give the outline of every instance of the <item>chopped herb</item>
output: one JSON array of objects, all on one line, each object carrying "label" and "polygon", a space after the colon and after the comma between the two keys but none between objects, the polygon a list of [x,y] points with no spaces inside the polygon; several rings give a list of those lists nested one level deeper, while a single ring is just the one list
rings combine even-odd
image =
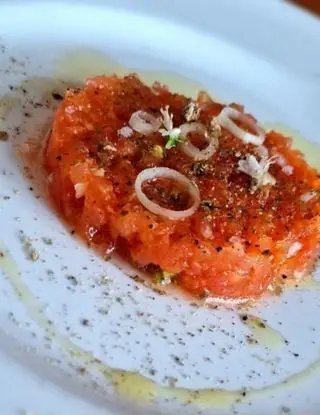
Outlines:
[{"label": "chopped herb", "polygon": [[98,280],[99,285],[108,285],[112,283],[112,279],[105,275],[102,275]]},{"label": "chopped herb", "polygon": [[42,237],[42,241],[47,245],[52,245],[53,243],[52,239],[47,237]]},{"label": "chopped herb", "polygon": [[168,137],[167,140],[165,147],[166,149],[170,149],[176,147],[181,141],[181,137],[180,139],[181,132],[180,128],[174,128],[173,125],[173,114],[169,114],[169,106],[166,106],[165,109],[161,108],[160,111],[162,115],[162,121],[164,128],[162,128],[158,131],[165,137]]},{"label": "chopped herb", "polygon": [[177,147],[180,143],[181,141],[180,137],[176,135],[169,135],[165,146],[166,149],[169,149]]},{"label": "chopped herb", "polygon": [[204,200],[202,201],[201,202],[201,207],[206,210],[211,210],[217,208],[211,200]]},{"label": "chopped herb", "polygon": [[163,147],[159,145],[154,145],[151,152],[152,155],[157,158],[162,159],[165,157],[165,151]]},{"label": "chopped herb", "polygon": [[34,262],[36,262],[39,258],[39,253],[33,248],[30,253],[30,259]]},{"label": "chopped herb", "polygon": [[175,274],[168,272],[160,270],[158,271],[156,271],[152,280],[153,283],[156,284],[163,285],[167,285],[171,284],[173,279],[175,276]]},{"label": "chopped herb", "polygon": [[202,162],[195,163],[193,164],[192,169],[193,173],[198,177],[203,175],[207,173],[209,168],[209,166],[207,162],[205,161],[200,161]]},{"label": "chopped herb", "polygon": [[23,247],[23,249],[28,259],[33,260],[31,261],[36,262],[39,258],[39,254],[32,245],[31,239],[27,237],[26,236],[22,230],[20,230],[19,234],[19,238],[22,243]]}]

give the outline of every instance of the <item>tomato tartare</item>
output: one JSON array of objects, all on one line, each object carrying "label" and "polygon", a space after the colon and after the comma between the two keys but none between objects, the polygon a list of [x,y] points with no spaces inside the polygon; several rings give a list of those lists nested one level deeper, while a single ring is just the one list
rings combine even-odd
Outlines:
[{"label": "tomato tartare", "polygon": [[196,100],[171,92],[166,86],[155,83],[150,87],[142,83],[135,74],[122,78],[114,76],[101,76],[87,80],[83,88],[68,90],[56,113],[45,151],[44,163],[48,174],[49,189],[58,210],[77,233],[89,244],[106,256],[116,251],[139,267],[152,273],[153,282],[160,284],[174,284],[197,297],[215,296],[237,299],[258,297],[284,279],[301,278],[314,267],[320,247],[320,174],[308,165],[301,152],[292,149],[290,139],[274,131],[265,133],[253,116],[245,113],[244,108],[237,104],[223,105],[212,100],[206,92],[200,92]]}]

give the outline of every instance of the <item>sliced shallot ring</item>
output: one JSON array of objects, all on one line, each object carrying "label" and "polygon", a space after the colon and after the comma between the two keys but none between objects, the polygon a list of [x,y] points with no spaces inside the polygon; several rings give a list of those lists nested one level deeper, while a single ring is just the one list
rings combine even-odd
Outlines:
[{"label": "sliced shallot ring", "polygon": [[[147,168],[140,172],[137,177],[135,183],[135,190],[138,198],[142,205],[151,212],[157,215],[173,220],[180,220],[190,216],[196,211],[200,203],[200,193],[198,189],[187,177],[175,170],[164,167]],[[142,190],[142,186],[145,181],[156,179],[157,178],[166,178],[174,180],[185,186],[193,202],[191,207],[185,210],[177,211],[161,207],[160,205],[150,200]]]},{"label": "sliced shallot ring", "polygon": [[161,125],[161,120],[146,112],[141,110],[138,110],[131,115],[129,122],[128,122],[131,128],[137,132],[146,135],[158,131]]},{"label": "sliced shallot ring", "polygon": [[[202,123],[198,122],[193,122],[191,123],[185,123],[180,126],[181,134],[181,143],[180,147],[183,152],[197,161],[204,160],[208,160],[216,151],[218,144],[216,137],[208,133],[206,127]],[[207,147],[201,150],[192,144],[188,138],[188,134],[192,132],[196,132],[203,135],[204,139],[209,143]]]},{"label": "sliced shallot ring", "polygon": [[[220,113],[217,117],[216,120],[222,127],[226,129],[230,132],[235,136],[239,138],[245,143],[249,144],[250,143],[259,146],[263,144],[265,137],[265,133],[263,129],[255,122],[248,116],[233,108],[229,107],[225,107]],[[245,124],[249,127],[256,132],[256,135],[245,131],[236,125],[233,120],[237,120]]]}]

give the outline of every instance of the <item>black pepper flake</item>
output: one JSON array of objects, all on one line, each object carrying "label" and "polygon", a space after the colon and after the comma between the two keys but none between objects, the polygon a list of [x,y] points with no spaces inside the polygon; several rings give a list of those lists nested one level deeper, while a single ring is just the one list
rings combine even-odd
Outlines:
[{"label": "black pepper flake", "polygon": [[71,275],[67,275],[69,276],[66,276],[67,280],[71,282],[72,284],[72,285],[76,286],[78,285],[78,281],[75,276]]},{"label": "black pepper flake", "polygon": [[221,247],[217,247],[216,250],[218,253],[222,251],[224,249]]},{"label": "black pepper flake", "polygon": [[214,205],[214,203],[210,200],[205,200],[201,201],[201,204],[200,204],[203,209],[209,211],[214,209],[218,209],[218,207]]},{"label": "black pepper flake", "polygon": [[0,131],[0,141],[5,142],[9,140],[9,134],[5,131]]},{"label": "black pepper flake", "polygon": [[248,320],[248,316],[246,315],[242,315],[241,318],[242,321],[247,321]]},{"label": "black pepper flake", "polygon": [[87,373],[87,369],[83,367],[81,367],[78,369],[78,373],[83,376],[85,376]]},{"label": "black pepper flake", "polygon": [[32,115],[28,112],[24,112],[24,116],[27,118],[30,118],[31,116]]},{"label": "black pepper flake", "polygon": [[285,279],[287,279],[287,275],[283,274],[282,273],[282,278]]},{"label": "black pepper flake", "polygon": [[73,235],[75,234],[75,230],[71,230],[70,232],[72,236]]},{"label": "black pepper flake", "polygon": [[59,94],[61,93],[56,92],[52,92],[52,96],[55,100],[59,101],[63,100],[63,95]]},{"label": "black pepper flake", "polygon": [[56,156],[56,160],[61,161],[62,160],[62,156],[61,155],[57,155],[59,156]]},{"label": "black pepper flake", "polygon": [[297,353],[293,353],[294,358],[295,357],[299,357],[299,354]]},{"label": "black pepper flake", "polygon": [[271,250],[267,249],[263,251],[262,250],[262,255],[263,255],[267,256],[270,255],[270,251]]},{"label": "black pepper flake", "polygon": [[172,355],[171,357],[172,357],[176,364],[181,365],[179,366],[184,366],[184,364],[182,360],[179,356]]},{"label": "black pepper flake", "polygon": [[89,327],[91,325],[89,320],[84,318],[84,319],[81,320],[81,324],[86,327]]},{"label": "black pepper flake", "polygon": [[3,258],[4,258],[5,255],[4,254],[1,250],[0,253],[0,257]]},{"label": "black pepper flake", "polygon": [[199,294],[199,299],[205,299],[209,297],[210,296],[210,292],[206,289],[205,288],[201,294]]},{"label": "black pepper flake", "polygon": [[149,229],[153,229],[154,225],[153,224],[149,224],[148,227]]},{"label": "black pepper flake", "polygon": [[124,216],[128,215],[129,212],[127,211],[121,211],[121,215]]},{"label": "black pepper flake", "polygon": [[47,245],[52,245],[53,243],[52,239],[47,237],[42,237],[42,241]]},{"label": "black pepper flake", "polygon": [[29,191],[33,191],[34,190],[33,187],[29,187]]}]

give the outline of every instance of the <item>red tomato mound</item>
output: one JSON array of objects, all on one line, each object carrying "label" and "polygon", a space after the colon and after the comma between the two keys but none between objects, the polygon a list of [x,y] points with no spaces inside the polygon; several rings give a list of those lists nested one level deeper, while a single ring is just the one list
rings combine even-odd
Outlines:
[{"label": "red tomato mound", "polygon": [[[134,75],[120,78],[114,75],[89,79],[81,90],[68,90],[56,113],[44,156],[45,169],[48,173],[49,189],[58,211],[85,241],[106,256],[115,250],[141,268],[161,272],[173,283],[197,297],[214,296],[232,298],[256,298],[279,283],[281,279],[300,278],[308,273],[315,264],[320,242],[320,175],[307,164],[300,152],[291,148],[291,140],[274,131],[266,134],[263,145],[271,155],[276,155],[281,162],[272,162],[268,171],[275,180],[275,185],[268,184],[252,191],[252,177],[239,170],[239,162],[249,154],[256,154],[256,146],[244,142],[225,128],[221,129],[217,150],[208,160],[196,161],[182,151],[179,145],[165,149],[166,139],[158,130],[144,135],[134,130],[124,129],[135,111],[141,110],[160,117],[160,109],[168,106],[175,127],[185,123],[185,109],[188,99],[157,83],[150,87],[146,86]],[[191,216],[178,220],[173,220],[153,213],[142,205],[135,191],[135,181],[139,172],[152,167],[167,167],[183,174],[199,189],[201,204]],[[187,192],[164,177],[144,183],[142,191],[164,208],[180,210],[189,207]],[[224,106],[211,100],[205,93],[200,93],[196,101],[201,109],[198,121],[208,126],[211,119],[219,114]],[[204,145],[195,136],[192,144]],[[232,104],[238,111],[243,112],[243,107]],[[288,169],[283,168],[284,160]]]}]

